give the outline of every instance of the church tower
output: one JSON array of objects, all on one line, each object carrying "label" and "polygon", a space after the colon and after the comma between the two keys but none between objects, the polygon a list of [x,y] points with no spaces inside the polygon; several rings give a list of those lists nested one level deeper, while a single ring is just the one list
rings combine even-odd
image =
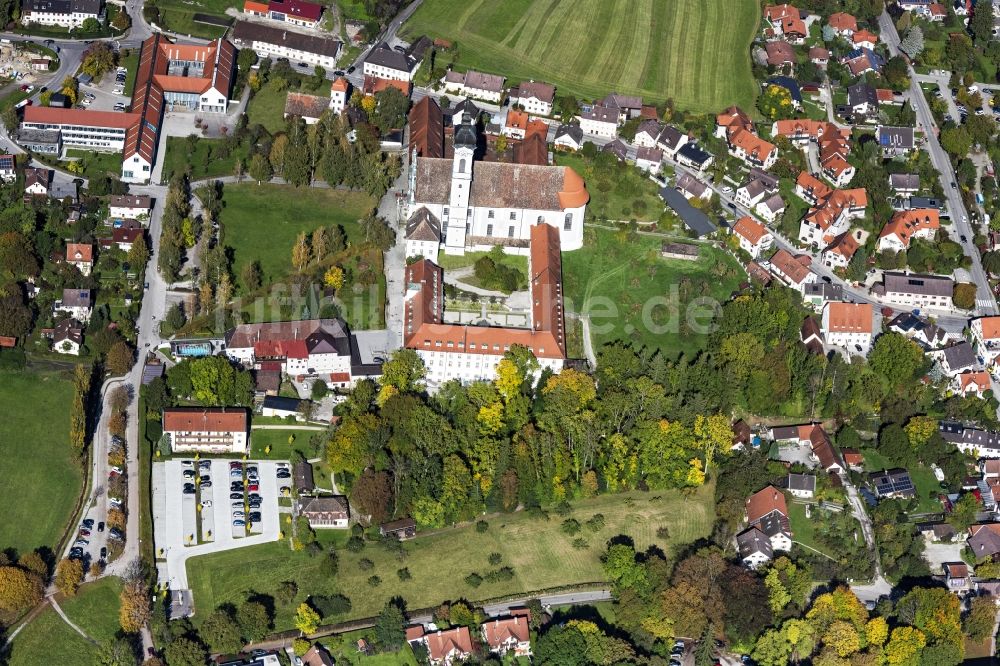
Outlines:
[{"label": "church tower", "polygon": [[465,119],[456,129],[454,136],[454,151],[448,213],[445,222],[445,254],[464,254],[466,243],[466,236],[471,222],[470,199],[473,174],[473,160],[478,141],[475,126]]}]

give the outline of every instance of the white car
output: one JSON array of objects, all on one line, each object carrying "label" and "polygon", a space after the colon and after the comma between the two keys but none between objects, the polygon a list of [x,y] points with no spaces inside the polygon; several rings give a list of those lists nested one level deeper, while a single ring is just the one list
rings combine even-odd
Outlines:
[{"label": "white car", "polygon": [[212,506],[212,501],[208,499],[203,499],[201,502],[201,506],[204,508],[208,508]]},{"label": "white car", "polygon": [[724,186],[721,191],[725,194],[729,194],[733,192],[733,188],[729,186]]}]

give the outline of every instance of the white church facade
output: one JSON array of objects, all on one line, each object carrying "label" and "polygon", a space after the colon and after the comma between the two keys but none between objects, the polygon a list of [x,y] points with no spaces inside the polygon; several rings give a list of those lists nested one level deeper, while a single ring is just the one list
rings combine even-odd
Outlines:
[{"label": "white church facade", "polygon": [[532,226],[545,223],[559,230],[561,249],[568,251],[580,248],[583,243],[584,214],[589,198],[583,179],[570,167],[527,165],[473,160],[478,140],[475,126],[468,119],[456,125],[453,159],[420,157],[412,158],[409,176],[408,223],[406,239],[407,257],[426,256],[435,245],[447,254],[463,254],[467,251],[486,251],[499,244],[510,254],[528,255]]}]

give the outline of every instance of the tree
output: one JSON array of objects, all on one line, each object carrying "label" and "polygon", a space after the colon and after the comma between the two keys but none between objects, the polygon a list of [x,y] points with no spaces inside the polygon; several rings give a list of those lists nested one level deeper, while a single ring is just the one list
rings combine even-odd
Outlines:
[{"label": "tree", "polygon": [[0,610],[17,613],[32,606],[42,598],[43,590],[41,580],[37,575],[14,566],[0,566]]},{"label": "tree", "polygon": [[85,73],[97,78],[109,71],[114,67],[115,57],[107,42],[101,41],[96,41],[87,48],[82,57],[82,71]]},{"label": "tree", "polygon": [[257,56],[255,51],[251,48],[244,48],[239,51],[237,58],[237,62],[240,72],[244,73],[249,72],[251,68],[257,61]]},{"label": "tree", "polygon": [[975,308],[977,288],[974,283],[955,283],[953,293],[953,301],[955,306],[962,309],[970,310]]},{"label": "tree", "polygon": [[101,29],[100,21],[95,18],[87,18],[81,23],[80,30],[85,33],[91,34],[99,32]]},{"label": "tree", "polygon": [[[138,633],[147,623],[151,616],[149,593],[141,579],[127,581],[120,592],[120,601],[119,618],[122,629],[125,633]],[[173,661],[168,657],[168,661],[173,665]]]},{"label": "tree", "polygon": [[383,523],[389,516],[389,508],[392,501],[392,485],[389,475],[385,472],[376,472],[367,468],[356,481],[351,491],[351,501],[357,504],[365,514],[369,515],[373,524]]},{"label": "tree", "polygon": [[257,181],[258,185],[264,182],[270,181],[272,177],[272,167],[266,156],[260,153],[255,153],[251,159],[249,167],[249,174],[252,179]]},{"label": "tree", "polygon": [[312,634],[316,631],[321,620],[319,613],[314,610],[308,603],[303,602],[298,606],[294,622],[296,628],[304,635]]},{"label": "tree", "polygon": [[105,362],[107,370],[114,376],[121,376],[127,374],[131,368],[134,360],[132,351],[128,344],[120,340],[113,344],[107,354]]},{"label": "tree", "polygon": [[887,380],[891,386],[898,387],[913,379],[923,368],[925,363],[923,353],[917,344],[901,335],[895,332],[879,336],[869,356],[869,364],[872,369]]},{"label": "tree", "polygon": [[789,90],[779,85],[769,84],[764,90],[758,99],[757,105],[759,110],[768,118],[772,120],[776,120],[790,118],[794,111]]},{"label": "tree", "polygon": [[991,251],[983,254],[982,259],[982,263],[985,270],[992,275],[1000,275],[1000,251]]},{"label": "tree", "polygon": [[310,250],[306,238],[305,232],[299,232],[292,250],[292,265],[295,270],[301,274],[309,263],[310,257]]},{"label": "tree", "polygon": [[261,603],[253,601],[247,601],[237,610],[237,621],[243,636],[248,642],[254,642],[262,640],[268,633],[272,625],[271,619],[266,607]]},{"label": "tree", "polygon": [[969,20],[968,27],[974,38],[976,43],[980,45],[986,44],[992,39],[994,26],[994,9],[992,3],[988,2],[979,3],[977,2],[974,7],[972,16]]},{"label": "tree", "polygon": [[242,284],[244,289],[247,293],[253,292],[261,287],[261,271],[259,262],[255,260],[245,263],[241,273]]},{"label": "tree", "polygon": [[900,45],[900,49],[909,56],[912,60],[917,58],[924,50],[924,38],[922,30],[919,25],[914,25],[906,32],[905,36]]},{"label": "tree", "polygon": [[75,596],[85,574],[82,560],[66,558],[60,561],[57,566],[54,581],[57,588],[66,596]]},{"label": "tree", "polygon": [[17,563],[19,567],[25,570],[37,575],[41,581],[45,582],[49,576],[49,569],[47,564],[38,551],[32,551],[19,557]]},{"label": "tree", "polygon": [[893,629],[888,643],[884,649],[884,656],[887,664],[891,666],[917,666],[920,662],[920,654],[926,644],[926,637],[920,630],[907,626],[902,626]]},{"label": "tree", "polygon": [[968,613],[963,621],[964,631],[972,641],[981,642],[989,638],[993,630],[994,620],[997,611],[995,602],[988,596],[980,596],[972,599]]},{"label": "tree", "polygon": [[402,349],[393,352],[387,361],[383,363],[381,383],[383,391],[388,387],[392,387],[396,393],[404,393],[422,390],[422,380],[427,374],[422,359],[411,349]]},{"label": "tree", "polygon": [[243,644],[240,629],[233,617],[227,612],[221,609],[217,609],[204,620],[199,630],[199,635],[206,642],[213,653],[234,653],[239,651]]},{"label": "tree", "polygon": [[76,78],[70,75],[65,77],[62,83],[60,92],[67,97],[71,104],[76,104],[78,95],[78,82]]},{"label": "tree", "polygon": [[138,662],[136,651],[132,642],[126,638],[117,638],[100,646],[94,659],[97,666],[135,666]]},{"label": "tree", "polygon": [[128,252],[127,257],[129,264],[137,270],[141,270],[149,260],[150,254],[144,233],[138,236]]},{"label": "tree", "polygon": [[966,155],[971,148],[972,140],[967,129],[963,126],[958,126],[943,129],[940,134],[941,145],[952,157],[961,157]]},{"label": "tree", "polygon": [[405,637],[405,631],[404,627],[406,620],[403,610],[396,603],[389,601],[379,615],[374,628],[376,640],[380,647],[386,651],[393,651],[403,644]]},{"label": "tree", "polygon": [[207,651],[203,645],[187,637],[176,638],[168,644],[165,650],[166,661],[169,666],[204,666],[208,659]]},{"label": "tree", "polygon": [[909,84],[908,66],[906,60],[902,57],[897,55],[892,57],[887,61],[883,69],[883,75],[892,87],[898,90],[906,88]]},{"label": "tree", "polygon": [[324,273],[324,284],[328,287],[338,291],[344,286],[344,273],[343,269],[337,266],[332,266]]}]

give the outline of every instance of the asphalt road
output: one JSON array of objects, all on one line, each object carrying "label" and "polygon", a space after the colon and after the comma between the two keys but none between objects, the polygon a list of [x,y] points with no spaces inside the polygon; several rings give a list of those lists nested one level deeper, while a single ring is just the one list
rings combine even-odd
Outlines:
[{"label": "asphalt road", "polygon": [[[910,102],[916,114],[919,129],[924,131],[926,139],[926,148],[931,157],[932,163],[940,174],[941,184],[945,193],[952,221],[952,228],[960,238],[956,238],[972,261],[969,271],[973,280],[977,287],[976,312],[983,315],[992,315],[998,313],[997,303],[993,295],[985,272],[982,267],[979,251],[973,243],[974,235],[967,212],[957,188],[952,185],[957,182],[950,160],[938,141],[937,134],[938,130],[914,70],[910,66]],[[884,11],[879,18],[880,38],[885,41],[891,54],[898,55],[900,39],[892,20],[888,13]]]}]

